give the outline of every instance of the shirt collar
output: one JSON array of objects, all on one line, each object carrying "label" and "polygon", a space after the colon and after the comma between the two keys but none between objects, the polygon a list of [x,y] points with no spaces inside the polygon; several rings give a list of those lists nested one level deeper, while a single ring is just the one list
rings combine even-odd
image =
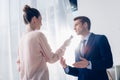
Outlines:
[{"label": "shirt collar", "polygon": [[90,32],[82,41],[84,40],[88,41],[89,38],[91,34]]}]

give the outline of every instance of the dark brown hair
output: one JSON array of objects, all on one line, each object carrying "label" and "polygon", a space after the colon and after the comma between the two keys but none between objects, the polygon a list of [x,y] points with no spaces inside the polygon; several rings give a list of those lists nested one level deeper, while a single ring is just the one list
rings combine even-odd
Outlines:
[{"label": "dark brown hair", "polygon": [[40,15],[41,16],[39,11],[37,9],[29,7],[28,5],[25,5],[23,9],[24,14],[23,15],[24,23],[26,24],[30,23],[32,18],[35,16],[37,19]]}]

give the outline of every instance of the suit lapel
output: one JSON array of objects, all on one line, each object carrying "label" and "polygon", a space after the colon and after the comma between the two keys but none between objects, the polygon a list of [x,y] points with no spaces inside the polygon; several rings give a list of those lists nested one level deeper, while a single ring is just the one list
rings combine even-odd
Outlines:
[{"label": "suit lapel", "polygon": [[95,34],[91,33],[91,34],[88,40],[87,44],[85,48],[85,53],[84,57],[85,57],[89,54],[88,53],[92,46],[93,40],[94,42]]}]

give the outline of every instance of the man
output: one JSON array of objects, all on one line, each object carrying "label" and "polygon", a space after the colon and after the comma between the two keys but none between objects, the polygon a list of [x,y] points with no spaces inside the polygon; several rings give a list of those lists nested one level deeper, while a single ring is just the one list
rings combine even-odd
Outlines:
[{"label": "man", "polygon": [[101,35],[95,34],[90,32],[91,23],[89,18],[84,16],[81,16],[74,18],[74,24],[75,22],[74,29],[76,31],[77,35],[81,35],[82,39],[82,40],[79,45],[79,46],[75,51],[75,63],[72,65],[75,67],[68,66],[65,61],[62,57],[60,62],[64,69],[65,73],[70,75],[77,76],[78,78],[78,80],[108,80],[108,78],[107,74],[106,69],[111,68],[113,64],[113,61],[111,49],[108,41],[105,35]]}]

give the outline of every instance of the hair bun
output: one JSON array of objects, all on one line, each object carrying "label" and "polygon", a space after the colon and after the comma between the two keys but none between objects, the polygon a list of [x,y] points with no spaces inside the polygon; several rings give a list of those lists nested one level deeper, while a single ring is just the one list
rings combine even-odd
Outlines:
[{"label": "hair bun", "polygon": [[25,5],[23,9],[23,12],[26,12],[31,9],[30,6],[26,5]]}]

